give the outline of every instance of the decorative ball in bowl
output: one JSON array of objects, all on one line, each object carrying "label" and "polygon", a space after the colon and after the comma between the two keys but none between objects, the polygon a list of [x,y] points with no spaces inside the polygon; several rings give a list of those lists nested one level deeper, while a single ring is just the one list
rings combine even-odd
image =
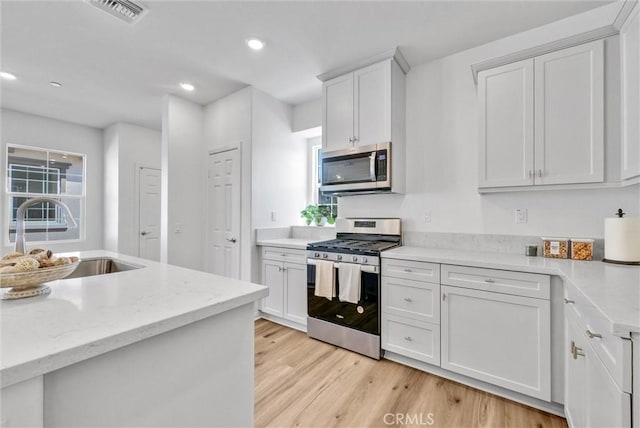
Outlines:
[{"label": "decorative ball in bowl", "polygon": [[26,254],[12,253],[5,256],[0,261],[0,288],[11,288],[2,295],[3,300],[17,299],[49,294],[52,290],[44,283],[64,278],[73,272],[81,261],[76,257],[55,257],[52,252],[47,250],[35,249]]}]

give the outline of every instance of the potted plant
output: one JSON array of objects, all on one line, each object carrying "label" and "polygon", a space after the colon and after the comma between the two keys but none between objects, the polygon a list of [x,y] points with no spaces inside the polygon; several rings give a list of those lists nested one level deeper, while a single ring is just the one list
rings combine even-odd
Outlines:
[{"label": "potted plant", "polygon": [[315,223],[319,226],[323,226],[329,222],[329,218],[331,218],[331,211],[329,206],[325,205],[319,205],[318,208],[315,219]]},{"label": "potted plant", "polygon": [[306,225],[310,225],[312,221],[316,219],[318,211],[318,206],[315,204],[310,204],[300,212],[301,216],[304,220],[306,224]]}]

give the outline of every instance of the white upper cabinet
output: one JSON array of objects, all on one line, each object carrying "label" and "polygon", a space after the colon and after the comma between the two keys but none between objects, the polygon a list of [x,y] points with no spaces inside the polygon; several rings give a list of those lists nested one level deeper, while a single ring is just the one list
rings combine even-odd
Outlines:
[{"label": "white upper cabinet", "polygon": [[355,144],[360,145],[376,144],[391,141],[391,61],[385,61],[353,72],[354,94],[354,130]]},{"label": "white upper cabinet", "polygon": [[392,89],[393,83],[392,74],[397,73],[405,75],[392,58],[357,70],[324,82],[323,87],[323,150],[330,151],[345,149],[366,145],[393,141],[392,128]]},{"label": "white upper cabinet", "polygon": [[533,184],[532,171],[534,167],[533,134],[534,83],[533,70],[533,59],[525,60],[480,72],[478,76],[478,88],[480,104],[480,120],[479,187],[519,186]]},{"label": "white upper cabinet", "polygon": [[604,62],[603,41],[599,40],[483,71],[478,74],[478,87],[480,110],[479,188],[491,188],[559,184],[569,184],[603,182],[604,178]]},{"label": "white upper cabinet", "polygon": [[354,134],[354,85],[353,72],[326,82],[323,86],[323,150],[328,151],[337,150],[346,147],[350,147]]},{"label": "white upper cabinet", "polygon": [[622,119],[622,165],[621,178],[624,180],[640,176],[640,54],[640,6],[636,6],[620,31],[621,63],[621,69]]},{"label": "white upper cabinet", "polygon": [[603,40],[593,42],[551,53],[535,58],[535,159],[534,163],[536,184],[562,184],[600,182],[604,180],[604,61]]}]

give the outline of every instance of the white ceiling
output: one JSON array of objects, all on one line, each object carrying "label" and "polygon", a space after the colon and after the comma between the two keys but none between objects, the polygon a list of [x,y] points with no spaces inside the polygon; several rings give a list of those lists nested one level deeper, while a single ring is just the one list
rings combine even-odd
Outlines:
[{"label": "white ceiling", "polygon": [[[322,90],[317,75],[398,46],[412,66],[535,27],[606,4],[602,1],[347,1],[228,1],[145,1],[150,10],[140,23],[129,25],[80,0],[64,1],[2,1],[0,5],[0,67],[20,77],[14,81],[2,81],[0,103],[2,107],[102,128],[116,122],[127,122],[158,129],[161,125],[161,97],[167,93],[174,93],[201,104],[206,104],[248,85],[252,85],[283,101],[294,104],[318,98]],[[258,35],[267,42],[262,52],[250,51],[245,45],[245,38]],[[196,84],[197,90],[189,95],[177,86],[181,80]],[[49,86],[51,80],[63,83],[62,89]]]}]

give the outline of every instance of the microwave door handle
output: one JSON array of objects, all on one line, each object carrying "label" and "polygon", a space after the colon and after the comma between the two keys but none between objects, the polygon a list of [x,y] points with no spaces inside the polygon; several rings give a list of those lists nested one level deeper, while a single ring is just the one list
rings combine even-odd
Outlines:
[{"label": "microwave door handle", "polygon": [[376,159],[377,152],[372,152],[370,156],[369,155],[370,160],[370,164],[369,167],[370,177],[371,181],[376,181],[376,173],[375,169]]}]

